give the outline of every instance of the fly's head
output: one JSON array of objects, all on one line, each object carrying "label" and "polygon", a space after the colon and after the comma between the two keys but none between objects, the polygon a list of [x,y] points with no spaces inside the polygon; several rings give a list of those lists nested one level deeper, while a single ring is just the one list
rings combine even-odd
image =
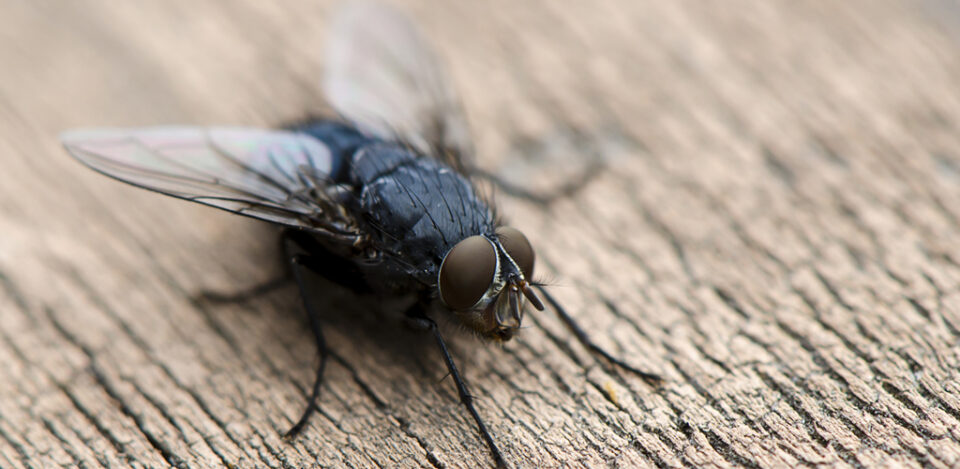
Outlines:
[{"label": "fly's head", "polygon": [[475,235],[462,240],[451,249],[443,260],[439,272],[438,285],[440,297],[446,306],[455,311],[462,323],[485,338],[501,341],[509,340],[522,325],[524,297],[538,310],[543,310],[544,306],[531,287],[530,281],[533,271],[535,256],[532,246],[520,231],[509,227],[497,228],[494,237]]}]

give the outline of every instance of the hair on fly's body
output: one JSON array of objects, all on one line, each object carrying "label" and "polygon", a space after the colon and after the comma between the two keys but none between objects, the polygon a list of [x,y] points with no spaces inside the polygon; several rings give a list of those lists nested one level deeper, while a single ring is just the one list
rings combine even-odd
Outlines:
[{"label": "hair on fly's body", "polygon": [[[547,290],[545,283],[534,280],[535,250],[523,232],[505,225],[497,210],[492,190],[481,194],[478,179],[496,184],[477,169],[459,101],[425,41],[399,13],[379,5],[364,3],[347,6],[332,24],[324,92],[341,119],[313,118],[297,121],[278,130],[231,127],[162,127],[126,129],[88,129],[65,132],[61,138],[68,152],[88,167],[107,176],[138,187],[283,226],[282,244],[292,280],[298,285],[321,358],[306,407],[285,436],[291,439],[303,430],[316,407],[329,354],[317,307],[303,276],[309,272],[361,295],[412,300],[401,315],[406,323],[431,335],[456,386],[460,402],[472,417],[497,466],[508,466],[499,446],[478,411],[435,318],[451,321],[482,339],[500,344],[509,340],[521,329],[527,302],[538,311],[550,305],[579,342],[591,352],[655,385],[660,376],[631,366],[598,346]],[[282,282],[275,281],[256,287],[252,294],[270,291]],[[226,295],[207,295],[208,300],[230,301]]]}]

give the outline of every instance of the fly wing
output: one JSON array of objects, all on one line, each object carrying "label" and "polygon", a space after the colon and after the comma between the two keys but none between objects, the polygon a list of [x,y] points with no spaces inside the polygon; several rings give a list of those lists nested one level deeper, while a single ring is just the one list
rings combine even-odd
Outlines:
[{"label": "fly wing", "polygon": [[457,95],[451,87],[447,76],[427,43],[403,15],[392,9],[376,3],[359,2],[346,6],[333,21],[327,52],[327,67],[324,85],[324,91],[332,106],[342,115],[363,130],[385,139],[398,139],[412,145],[423,153],[433,155],[459,169],[468,165],[472,150],[468,129]]},{"label": "fly wing", "polygon": [[322,186],[330,171],[332,163],[330,151],[320,141],[300,133],[244,128],[157,127],[138,129],[85,129],[69,131],[60,136],[68,152],[85,165],[105,175],[135,186],[270,222],[346,237],[351,234],[348,220],[338,220],[322,202]]}]

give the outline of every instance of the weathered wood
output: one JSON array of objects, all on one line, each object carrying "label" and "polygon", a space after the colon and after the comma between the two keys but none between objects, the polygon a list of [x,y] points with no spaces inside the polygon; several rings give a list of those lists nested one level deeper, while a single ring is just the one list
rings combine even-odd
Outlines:
[{"label": "weathered wood", "polygon": [[[439,46],[462,93],[485,166],[506,179],[542,188],[557,183],[589,155],[602,156],[608,167],[583,190],[545,209],[504,195],[498,199],[505,217],[530,234],[539,251],[539,270],[599,343],[630,361],[665,374],[662,389],[605,368],[579,346],[553,314],[528,314],[528,330],[501,348],[456,335],[453,349],[506,456],[518,466],[871,466],[950,467],[960,464],[960,288],[960,13],[947,2],[737,0],[717,3],[690,1],[418,3],[404,6]],[[0,29],[0,467],[165,467],[473,467],[491,463],[428,338],[365,314],[347,297],[335,297],[326,332],[336,356],[329,367],[318,413],[300,439],[288,444],[279,437],[298,415],[312,379],[316,353],[293,288],[238,305],[213,306],[191,300],[200,289],[238,290],[281,272],[272,232],[261,224],[116,184],[83,168],[63,153],[54,136],[73,126],[224,123],[270,125],[324,109],[319,87],[325,21],[333,6],[315,1],[245,2],[4,2]]]}]

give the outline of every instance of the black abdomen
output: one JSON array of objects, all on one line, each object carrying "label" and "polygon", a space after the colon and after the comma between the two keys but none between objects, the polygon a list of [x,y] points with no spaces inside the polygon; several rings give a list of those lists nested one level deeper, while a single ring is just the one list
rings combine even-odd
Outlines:
[{"label": "black abdomen", "polygon": [[364,144],[375,140],[362,134],[354,127],[341,122],[325,120],[318,120],[292,126],[290,130],[304,133],[313,137],[324,143],[330,151],[333,162],[330,177],[336,184],[346,182],[348,174],[348,162],[359,147]]}]

